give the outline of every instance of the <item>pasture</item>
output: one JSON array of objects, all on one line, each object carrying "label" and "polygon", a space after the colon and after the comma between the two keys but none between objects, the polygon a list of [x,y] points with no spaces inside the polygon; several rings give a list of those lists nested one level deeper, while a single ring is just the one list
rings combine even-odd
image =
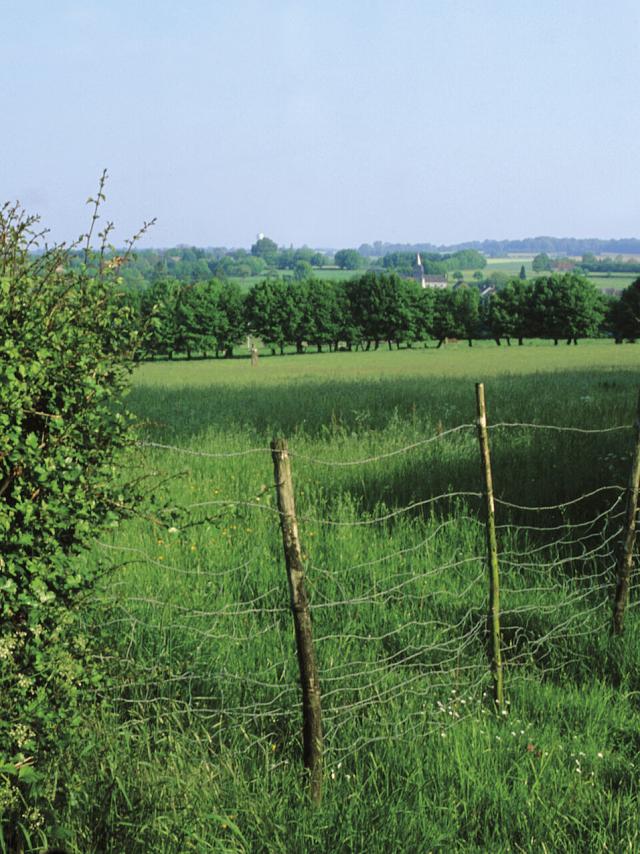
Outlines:
[{"label": "pasture", "polygon": [[[494,272],[502,272],[513,278],[517,278],[523,265],[528,279],[532,279],[541,274],[535,272],[532,267],[533,254],[523,254],[521,255],[487,259],[487,266],[481,271],[484,277],[488,277]],[[637,274],[613,273],[587,273],[586,276],[600,289],[611,289],[622,290],[639,278]],[[313,274],[314,278],[327,281],[344,281],[363,274],[365,270],[343,270],[333,267],[314,269]],[[248,291],[257,284],[264,280],[265,275],[244,277],[230,277],[230,280],[239,284],[243,291]],[[464,281],[472,285],[475,281],[472,270],[465,270],[464,275]],[[293,278],[293,272],[288,270],[276,271],[285,278]],[[449,279],[450,284],[456,282],[450,272]]]},{"label": "pasture", "polygon": [[[640,621],[632,606],[623,638],[612,640],[607,633],[614,550],[631,450],[632,430],[586,434],[518,427],[496,428],[491,434],[503,583],[506,709],[494,714],[484,640],[487,588],[479,456],[475,430],[474,381],[485,382],[490,424],[521,422],[593,429],[632,425],[638,390],[638,349],[587,340],[576,347],[490,345],[261,358],[257,369],[247,359],[145,364],[136,373],[127,404],[140,420],[140,447],[122,463],[149,478],[150,499],[137,518],[115,528],[84,559],[113,565],[92,608],[87,632],[99,639],[101,661],[114,681],[103,688],[79,752],[68,760],[76,794],[63,817],[72,851],[134,852],[521,851],[631,851],[640,848],[637,769],[640,725]],[[312,810],[302,787],[298,677],[269,446],[274,434],[289,440],[323,696],[326,749],[323,804]]]},{"label": "pasture", "polygon": [[626,288],[638,279],[638,274],[612,273],[606,273],[602,274],[594,273],[589,273],[588,278],[598,287],[605,290],[612,289],[621,291]]}]

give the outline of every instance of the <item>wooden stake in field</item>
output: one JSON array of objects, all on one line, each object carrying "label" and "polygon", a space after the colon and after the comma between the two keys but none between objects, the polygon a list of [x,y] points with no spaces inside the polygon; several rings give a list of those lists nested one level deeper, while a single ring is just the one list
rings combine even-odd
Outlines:
[{"label": "wooden stake in field", "polygon": [[638,497],[640,486],[640,395],[639,395],[636,414],[635,431],[635,443],[627,490],[627,499],[624,534],[623,542],[618,561],[617,578],[612,625],[612,633],[618,635],[623,632],[625,608],[628,602],[636,533],[636,521],[638,506]]},{"label": "wooden stake in field", "polygon": [[477,424],[484,488],[489,579],[489,604],[487,622],[489,641],[489,652],[493,684],[494,701],[498,710],[502,710],[504,703],[501,646],[498,554],[495,521],[495,511],[489,443],[488,437],[486,408],[483,383],[476,383]]},{"label": "wooden stake in field", "polygon": [[304,763],[310,774],[310,791],[312,802],[316,805],[320,803],[322,795],[322,781],[323,741],[320,687],[313,643],[311,618],[304,580],[304,571],[295,508],[291,464],[286,441],[282,439],[274,439],[271,445],[278,504],[294,625],[303,701],[303,729]]}]

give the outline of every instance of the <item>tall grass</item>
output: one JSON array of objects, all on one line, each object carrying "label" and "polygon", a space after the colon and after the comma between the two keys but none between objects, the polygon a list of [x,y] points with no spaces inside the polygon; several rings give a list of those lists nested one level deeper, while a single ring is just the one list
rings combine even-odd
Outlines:
[{"label": "tall grass", "polygon": [[[534,514],[498,506],[502,556],[507,709],[495,716],[486,696],[490,683],[484,640],[486,597],[484,538],[477,498],[465,495],[397,512],[441,493],[481,491],[478,451],[473,426],[398,455],[350,466],[334,464],[376,457],[474,420],[474,379],[485,380],[490,421],[523,421],[593,428],[632,423],[638,380],[636,349],[595,342],[575,348],[464,348],[263,359],[255,370],[246,362],[146,365],[138,374],[128,404],[142,418],[140,440],[216,455],[259,449],[240,456],[200,456],[143,446],[124,463],[154,474],[156,506],[172,507],[172,515],[148,514],[117,529],[85,559],[118,562],[93,606],[90,630],[100,638],[102,662],[114,678],[87,725],[85,742],[61,772],[72,776],[74,796],[62,818],[71,850],[87,852],[270,851],[534,851],[637,850],[640,632],[633,607],[624,637],[611,642],[606,631],[612,559],[605,544],[616,528],[605,512],[619,493],[599,494],[556,511]],[[587,435],[504,427],[491,433],[496,495],[522,505],[555,504],[625,480],[631,432]],[[268,440],[276,433],[289,437],[321,675],[327,746],[325,798],[319,811],[310,809],[301,780],[300,714],[295,653],[273,490]],[[568,531],[566,541],[524,527],[531,524]],[[593,529],[584,524],[601,512],[606,515]]]}]

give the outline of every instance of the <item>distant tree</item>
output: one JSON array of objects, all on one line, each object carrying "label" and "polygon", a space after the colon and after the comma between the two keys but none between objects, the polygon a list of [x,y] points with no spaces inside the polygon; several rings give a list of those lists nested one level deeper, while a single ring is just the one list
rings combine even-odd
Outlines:
[{"label": "distant tree", "polygon": [[462,281],[464,279],[464,275],[461,271],[457,270],[455,271],[454,271],[452,275],[454,280],[458,282]]},{"label": "distant tree", "polygon": [[[479,270],[485,267],[487,263],[486,258],[479,252],[473,249],[458,250],[451,254],[446,254],[421,251],[421,258],[425,274],[443,274],[449,272],[465,270]],[[386,253],[382,260],[382,265],[387,269],[391,269],[406,275],[412,273],[416,260],[416,251],[395,250]]]},{"label": "distant tree", "polygon": [[455,291],[447,289],[440,289],[435,292],[433,311],[432,329],[431,330],[433,336],[438,342],[438,349],[445,342],[447,338],[455,338],[462,337],[464,332],[459,322],[459,315],[456,311],[455,300]]},{"label": "distant tree", "polygon": [[451,270],[451,265],[445,256],[429,253],[431,254],[422,254],[423,267],[425,274],[432,275],[445,275]]},{"label": "distant tree", "polygon": [[504,272],[504,270],[493,270],[487,277],[487,284],[490,285],[497,289],[503,288],[512,278],[509,274]]},{"label": "distant tree", "polygon": [[144,332],[142,347],[144,353],[153,357],[157,355],[163,355],[171,359],[176,349],[177,338],[176,319],[176,308],[180,291],[180,283],[175,280],[166,278],[156,281],[143,295],[141,301],[141,314]]},{"label": "distant tree", "polygon": [[261,237],[251,247],[251,254],[254,256],[263,258],[269,265],[275,264],[278,253],[278,246],[274,241],[267,237]]},{"label": "distant tree", "polygon": [[556,346],[560,338],[565,337],[568,344],[577,342],[580,337],[587,337],[596,333],[604,317],[605,306],[601,294],[591,281],[574,273],[554,274],[536,279],[533,284],[531,310],[532,326],[536,335],[553,339]]},{"label": "distant tree", "polygon": [[295,288],[279,279],[267,279],[253,287],[247,298],[246,307],[246,314],[249,327],[274,351],[277,346],[283,355],[285,344],[295,342],[301,318],[301,311],[299,303],[295,298],[296,294]]},{"label": "distant tree", "polygon": [[264,258],[251,255],[243,251],[242,253],[236,252],[225,255],[218,260],[209,264],[211,271],[215,277],[237,277],[258,276],[264,274],[267,269],[267,264]]},{"label": "distant tree", "polygon": [[546,253],[543,252],[538,254],[533,258],[532,263],[532,268],[534,272],[543,272],[552,270],[552,261]]},{"label": "distant tree", "polygon": [[476,287],[462,286],[452,290],[446,289],[438,290],[435,294],[435,301],[433,315],[432,334],[438,341],[439,348],[447,338],[467,338],[470,347],[474,337],[478,336],[480,329],[480,294]]},{"label": "distant tree", "polygon": [[398,252],[387,253],[382,260],[382,266],[387,270],[392,270],[398,272],[399,274],[408,276],[412,274],[416,263],[416,253],[410,252]]},{"label": "distant tree", "polygon": [[298,261],[303,260],[311,264],[313,258],[316,253],[313,250],[306,246],[304,246],[294,250],[294,263]]},{"label": "distant tree", "polygon": [[583,276],[574,273],[564,275],[565,299],[565,308],[567,316],[567,327],[566,331],[567,343],[577,344],[579,338],[595,337],[598,333],[604,320],[606,308],[606,302],[603,295],[593,282]]},{"label": "distant tree", "polygon": [[338,339],[341,323],[341,314],[335,286],[332,282],[315,279],[307,279],[298,285],[301,296],[301,325],[304,339],[317,347],[318,352],[322,352],[322,346],[327,345],[331,348]]},{"label": "distant tree", "polygon": [[470,347],[472,346],[473,338],[478,336],[480,321],[480,296],[477,288],[464,285],[456,289],[453,293],[453,303],[454,313],[458,327],[462,332],[462,336],[466,338]]},{"label": "distant tree", "polygon": [[309,278],[313,274],[312,265],[308,261],[304,260],[296,260],[293,270],[294,274],[294,278],[299,281]]},{"label": "distant tree", "polygon": [[473,274],[472,278],[476,281],[478,282],[482,281],[484,277],[482,272],[478,270],[476,270]]},{"label": "distant tree", "polygon": [[413,331],[413,336],[415,340],[425,342],[432,337],[434,320],[434,310],[436,299],[436,291],[432,288],[423,288],[416,282],[413,287],[409,287],[409,295],[411,304]]},{"label": "distant tree", "polygon": [[219,325],[212,328],[216,344],[216,352],[221,349],[227,358],[233,357],[233,345],[241,344],[247,333],[247,326],[245,314],[245,296],[237,282],[223,282],[220,287],[218,294],[218,310],[216,314]]},{"label": "distant tree", "polygon": [[364,337],[363,331],[356,318],[352,301],[352,281],[339,281],[334,284],[334,290],[336,301],[336,328],[334,346],[337,350],[340,341],[345,343],[348,350],[352,350],[354,344],[357,350]]},{"label": "distant tree", "polygon": [[496,288],[496,289],[500,289],[506,285],[511,279],[510,275],[500,270],[493,270],[486,279],[487,284]]},{"label": "distant tree", "polygon": [[[200,297],[201,338],[200,342],[203,354],[206,358],[209,349],[214,349],[217,357],[224,346],[224,341],[228,330],[226,317],[221,302],[221,292],[228,284],[218,279],[211,279],[199,285]],[[231,287],[238,288],[236,284]]]},{"label": "distant tree", "polygon": [[210,276],[211,272],[207,261],[203,258],[190,261],[188,264],[183,264],[186,269],[181,277],[183,281],[186,280],[193,283],[207,280]]},{"label": "distant tree", "polygon": [[381,340],[386,340],[390,349],[393,341],[399,346],[400,342],[407,340],[411,329],[412,309],[408,283],[394,273],[384,273],[368,272],[350,283],[349,295],[355,323],[362,331],[363,336],[367,341],[367,350],[373,344],[376,350]]},{"label": "distant tree", "polygon": [[509,346],[511,337],[517,337],[519,346],[523,344],[523,340],[530,332],[532,323],[531,312],[531,300],[532,288],[530,284],[520,279],[515,279],[506,284],[503,288],[492,294],[489,300],[487,314],[487,323],[492,334],[498,345],[501,343],[500,338],[505,337]]},{"label": "distant tree", "polygon": [[377,254],[382,254],[380,253],[376,253],[371,245],[366,243],[362,243],[358,248],[358,252],[365,257],[371,257]]},{"label": "distant tree", "polygon": [[524,264],[523,264],[520,269],[519,276],[520,280],[526,280],[527,276],[526,277],[526,272]]},{"label": "distant tree", "polygon": [[615,336],[618,342],[625,338],[634,341],[640,338],[640,278],[623,290],[619,299],[613,305],[610,313]]},{"label": "distant tree", "polygon": [[447,261],[449,270],[455,269],[468,270],[479,270],[484,268],[487,263],[486,258],[481,253],[474,249],[467,249],[457,251],[450,255]]},{"label": "distant tree", "polygon": [[151,282],[154,284],[163,281],[168,278],[169,275],[166,262],[164,258],[160,258],[155,264],[151,276]]},{"label": "distant tree", "polygon": [[[229,255],[226,255],[215,263],[213,272],[216,277],[224,277],[236,275],[237,265],[235,260]],[[263,259],[255,259],[259,261]]]},{"label": "distant tree", "polygon": [[296,261],[296,251],[291,247],[289,248],[285,248],[278,250],[277,254],[273,263],[280,269],[293,269]]},{"label": "distant tree", "polygon": [[205,297],[202,284],[182,284],[179,288],[175,302],[174,311],[174,346],[177,351],[186,353],[189,360],[194,350],[206,350],[206,344],[208,325],[205,310]]},{"label": "distant tree", "polygon": [[334,260],[336,265],[343,269],[355,270],[361,268],[364,264],[364,258],[354,249],[343,249],[335,252]]}]

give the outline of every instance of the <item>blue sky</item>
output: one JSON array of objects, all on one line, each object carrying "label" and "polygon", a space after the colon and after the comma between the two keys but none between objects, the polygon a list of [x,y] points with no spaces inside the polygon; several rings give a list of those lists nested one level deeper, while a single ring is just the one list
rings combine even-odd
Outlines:
[{"label": "blue sky", "polygon": [[640,4],[635,0],[477,0],[317,1],[226,2],[121,0],[1,2],[0,198],[20,200],[30,211],[38,211],[56,239],[74,238],[88,224],[85,204],[103,167],[109,170],[107,215],[117,223],[116,242],[134,232],[143,219],[159,219],[145,245],[176,244],[249,246],[260,230],[282,245],[353,246],[376,240],[447,243],[482,238],[514,238],[534,235],[618,237],[640,235],[640,107]]}]

